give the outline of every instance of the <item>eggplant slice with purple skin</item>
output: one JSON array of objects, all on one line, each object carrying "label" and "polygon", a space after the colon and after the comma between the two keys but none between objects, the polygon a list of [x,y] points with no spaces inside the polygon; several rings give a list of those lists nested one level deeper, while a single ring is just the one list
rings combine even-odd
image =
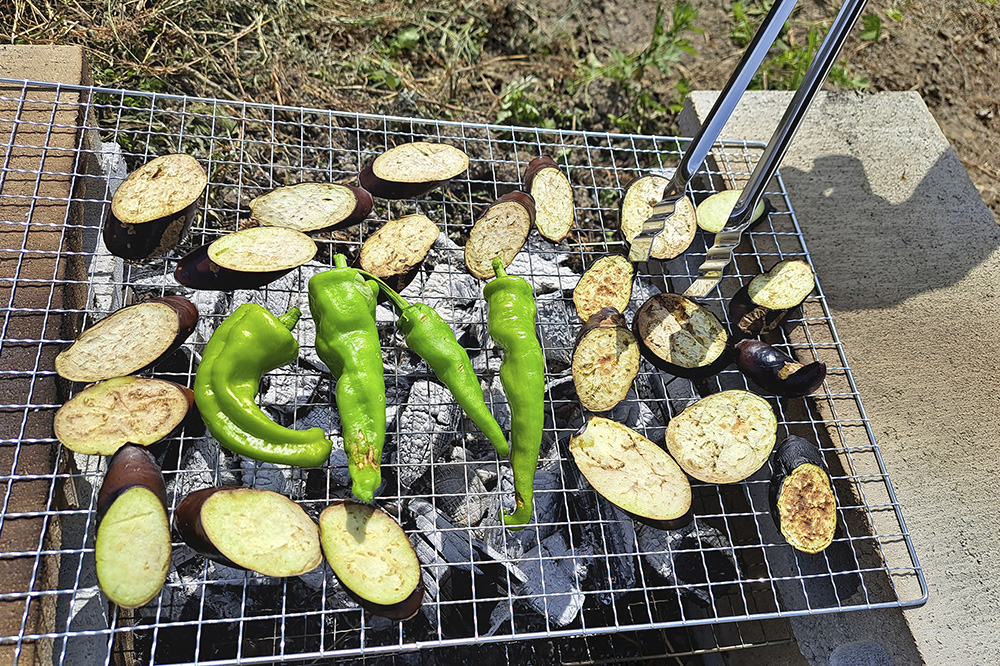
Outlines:
[{"label": "eggplant slice with purple skin", "polygon": [[799,436],[790,435],[777,446],[774,452],[774,473],[771,478],[769,492],[771,513],[776,526],[789,544],[797,550],[811,554],[820,553],[832,543],[837,529],[837,510],[836,499],[829,473],[820,451],[815,444]]},{"label": "eggplant slice with purple skin", "polygon": [[678,377],[698,379],[707,377],[720,371],[731,362],[731,351],[728,334],[720,321],[711,311],[694,301],[674,293],[661,293],[653,296],[640,307],[633,322],[633,329],[643,356],[655,366]]},{"label": "eggplant slice with purple skin", "polygon": [[358,260],[360,268],[380,278],[396,291],[402,291],[416,275],[417,269],[428,253],[440,234],[438,226],[426,216],[418,214],[412,214],[388,221],[364,242]]},{"label": "eggplant slice with purple skin", "polygon": [[659,529],[677,529],[690,522],[692,493],[689,481],[676,461],[662,448],[640,434],[624,425],[593,414],[580,431],[571,436],[568,448],[581,472],[596,492],[637,519]]},{"label": "eggplant slice with purple skin", "polygon": [[622,255],[612,254],[600,258],[585,271],[573,291],[573,298],[578,316],[585,322],[594,314],[605,307],[612,307],[622,313],[631,300],[633,278],[635,273],[634,267],[630,261]]},{"label": "eggplant slice with purple skin", "polygon": [[784,352],[764,342],[753,339],[745,339],[735,344],[737,368],[748,378],[764,390],[783,397],[802,397],[813,393],[824,381],[827,371],[826,364],[817,360],[804,366]]},{"label": "eggplant slice with purple skin", "polygon": [[319,528],[299,505],[283,495],[267,490],[230,486],[200,489],[187,495],[175,509],[174,524],[180,537],[190,546],[207,557],[223,564],[275,577],[286,577],[304,574],[318,567],[322,561]]},{"label": "eggplant slice with purple skin", "polygon": [[239,289],[255,289],[274,281],[310,261],[318,251],[316,244],[307,234],[289,228],[264,226],[250,228],[228,234],[209,244],[196,248],[180,259],[175,269],[174,276],[179,283],[192,289],[228,291]]},{"label": "eggplant slice with purple skin", "polygon": [[[633,181],[627,186],[620,205],[620,230],[626,242],[631,243],[632,239],[642,230],[644,222],[650,217],[653,208],[661,199],[669,179],[650,174]],[[689,197],[682,197],[676,204],[674,214],[666,221],[664,229],[653,241],[650,255],[652,259],[671,259],[680,255],[689,247],[694,239],[697,228],[695,209]]]},{"label": "eggplant slice with purple skin", "polygon": [[197,211],[197,205],[207,185],[207,173],[195,158],[186,154],[169,154],[151,160],[133,172],[122,182],[113,195],[109,214],[103,226],[104,243],[112,254],[128,260],[140,260],[170,252],[183,239]]},{"label": "eggplant slice with purple skin", "polygon": [[625,398],[639,370],[641,354],[634,335],[629,329],[626,319],[614,308],[608,307],[599,311],[589,318],[577,338],[572,359],[572,375],[578,398],[585,409],[594,412],[605,412],[613,408]]},{"label": "eggplant slice with purple skin", "polygon": [[535,203],[531,196],[521,191],[515,191],[504,195],[495,201],[476,222],[471,231],[464,249],[466,267],[473,276],[482,279],[490,279],[496,276],[491,263],[494,257],[500,257],[504,267],[509,266],[526,241],[535,217]]},{"label": "eggplant slice with purple skin", "polygon": [[171,538],[166,506],[166,491],[162,474],[152,455],[142,447],[127,445],[119,450],[110,462],[97,498],[98,525],[95,543],[95,564],[99,585],[111,601],[125,608],[134,608],[144,605],[157,596],[165,582],[170,565]]},{"label": "eggplant slice with purple skin", "polygon": [[367,162],[358,177],[360,186],[373,196],[385,199],[405,199],[418,197],[438,187],[467,170],[469,166],[469,157],[465,152],[449,144],[424,142],[412,142],[391,148],[374,159]]},{"label": "eggplant slice with purple skin", "polygon": [[555,243],[561,242],[569,233],[575,221],[575,208],[572,187],[567,177],[552,158],[547,156],[540,156],[531,160],[526,167],[523,179],[525,190],[530,193],[536,204],[535,224],[543,237]]},{"label": "eggplant slice with purple skin", "polygon": [[368,612],[394,620],[406,620],[415,616],[423,602],[424,591],[419,560],[404,530],[388,513],[376,507],[348,500],[334,502],[322,512],[319,521],[323,552],[329,565],[348,593]]},{"label": "eggplant slice with purple skin", "polygon": [[58,374],[68,380],[89,383],[133,374],[151,365],[179,347],[193,331],[198,318],[197,308],[191,301],[179,296],[167,296],[152,299],[120,309],[82,332],[73,344],[55,358],[55,369]]},{"label": "eggplant slice with purple skin", "polygon": [[279,187],[253,199],[250,203],[251,218],[263,226],[275,226],[293,229],[304,233],[349,226],[361,222],[369,216],[373,207],[373,201],[370,193],[360,187],[330,183],[307,182],[294,185]]},{"label": "eggplant slice with purple skin", "polygon": [[734,335],[743,336],[756,336],[774,331],[791,310],[799,306],[812,292],[815,286],[815,276],[810,264],[800,259],[787,259],[779,262],[767,272],[757,276],[735,294],[729,304],[729,316],[734,328]]}]

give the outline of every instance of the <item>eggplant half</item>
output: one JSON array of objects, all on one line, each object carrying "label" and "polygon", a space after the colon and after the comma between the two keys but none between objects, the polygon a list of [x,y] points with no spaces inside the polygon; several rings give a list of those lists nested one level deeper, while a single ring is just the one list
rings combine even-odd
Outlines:
[{"label": "eggplant half", "polygon": [[552,158],[547,156],[540,156],[531,160],[526,168],[523,180],[525,189],[530,193],[536,204],[535,224],[542,236],[551,241],[557,243],[565,239],[573,225],[575,208],[572,187],[567,177]]},{"label": "eggplant half", "polygon": [[170,564],[171,540],[166,504],[166,490],[161,471],[150,453],[141,447],[128,445],[119,450],[111,460],[98,495],[98,525],[95,543],[95,562],[99,586],[111,601],[125,608],[136,608],[149,602],[159,593],[165,582]]},{"label": "eggplant half", "polygon": [[755,394],[740,390],[727,390],[703,398],[687,408],[668,422],[665,439],[669,452],[687,474],[701,481],[722,484],[738,482],[756,473],[768,459],[776,441],[777,419],[768,402]]},{"label": "eggplant half", "polygon": [[[727,222],[743,191],[741,188],[731,190],[724,190],[711,195],[702,201],[696,208],[696,221],[699,228],[711,233],[717,233],[721,231]],[[764,214],[771,212],[770,202],[766,199],[761,199],[755,207],[752,215],[751,226],[759,222]]]},{"label": "eggplant half", "polygon": [[[665,188],[669,180],[659,176],[645,176],[631,182],[626,189],[620,205],[620,230],[626,242],[631,243],[632,239],[642,230],[644,222],[649,218],[653,208],[661,199]],[[671,259],[680,255],[688,248],[694,239],[697,228],[697,223],[694,205],[688,197],[682,197],[676,204],[674,214],[667,219],[663,231],[653,240],[650,257],[654,259]]]},{"label": "eggplant half", "polygon": [[423,602],[424,591],[419,560],[405,532],[389,514],[371,505],[345,500],[330,505],[322,512],[319,522],[323,553],[338,579],[353,598],[366,610],[374,614],[394,620],[406,620],[415,616]]},{"label": "eggplant half", "polygon": [[723,325],[712,312],[694,301],[674,293],[661,293],[653,296],[640,307],[633,322],[633,330],[640,346],[643,356],[657,367],[676,376],[695,379],[704,378],[718,372],[731,362],[731,350],[729,346],[729,337]]},{"label": "eggplant half", "polygon": [[75,452],[85,454],[111,455],[127,444],[150,445],[166,437],[182,424],[193,405],[193,391],[172,382],[142,377],[128,376],[109,379],[89,386],[72,398],[56,412],[53,423],[55,436],[65,447]]},{"label": "eggplant half", "polygon": [[689,481],[675,460],[658,445],[623,424],[595,415],[590,417],[584,427],[570,438],[569,449],[577,466],[596,492],[637,519],[659,529],[677,529],[690,522],[692,493]]},{"label": "eggplant half", "polygon": [[641,354],[634,335],[629,329],[626,319],[615,308],[607,307],[590,316],[577,338],[572,359],[572,375],[578,398],[585,409],[594,412],[604,412],[611,409],[625,398],[639,370]]},{"label": "eggplant half", "polygon": [[815,285],[815,275],[809,264],[801,259],[788,259],[779,262],[764,274],[757,276],[735,294],[729,304],[729,317],[735,328],[734,334],[742,336],[755,336],[773,331],[791,310],[799,306],[813,290]]},{"label": "eggplant half", "polygon": [[821,552],[832,543],[837,527],[837,505],[829,473],[821,453],[816,445],[802,437],[791,435],[780,443],[774,451],[774,469],[769,488],[771,514],[776,526],[789,544],[799,551],[812,554]]},{"label": "eggplant half", "polygon": [[262,226],[250,228],[225,235],[213,242],[194,249],[178,261],[174,274],[175,278],[179,283],[192,289],[228,291],[239,289],[255,289],[270,283],[311,260],[318,250],[314,241],[302,232],[287,228]]},{"label": "eggplant half", "polygon": [[353,225],[366,219],[373,209],[372,194],[361,188],[342,184],[309,182],[289,186],[279,187],[253,199],[250,203],[251,218],[261,225],[290,228],[302,232],[309,232]]},{"label": "eggplant half", "polygon": [[358,262],[362,269],[382,279],[396,291],[401,291],[412,280],[417,268],[427,255],[440,233],[438,226],[424,215],[413,214],[388,221],[366,240],[362,247]]},{"label": "eggplant half", "polygon": [[55,358],[55,371],[65,379],[89,383],[132,374],[154,363],[179,347],[193,331],[198,318],[197,308],[191,301],[179,296],[166,296],[152,299],[120,309],[82,332],[73,344]]},{"label": "eggplant half", "polygon": [[635,271],[631,262],[623,255],[607,255],[597,260],[582,276],[573,291],[573,298],[578,316],[585,322],[594,314],[605,307],[611,307],[622,313],[631,301],[632,285]]},{"label": "eggplant half", "polygon": [[480,279],[489,279],[495,276],[492,264],[493,257],[500,257],[504,267],[508,266],[524,245],[535,218],[535,203],[531,196],[521,191],[515,191],[504,195],[488,207],[484,214],[474,224],[465,246],[464,253],[466,266],[470,273]]},{"label": "eggplant half", "polygon": [[458,148],[444,143],[414,142],[399,145],[386,151],[366,164],[359,175],[359,184],[373,196],[385,199],[405,199],[419,197],[466,171],[469,166],[469,156]]},{"label": "eggplant half", "polygon": [[194,157],[184,154],[170,154],[153,159],[130,174],[117,189],[112,197],[110,212],[103,226],[103,239],[109,251],[114,255],[130,260],[140,260],[167,253],[179,244],[189,228],[197,210],[197,204],[207,185],[207,173]]},{"label": "eggplant half", "polygon": [[766,391],[785,397],[802,397],[813,393],[825,380],[827,369],[825,363],[818,361],[803,365],[784,352],[764,342],[753,339],[745,339],[735,344],[737,368],[749,379]]},{"label": "eggplant half", "polygon": [[190,546],[207,557],[225,565],[254,571],[268,576],[283,577],[300,575],[311,571],[321,564],[322,556],[318,526],[298,504],[283,495],[267,490],[226,486],[201,489],[188,494],[175,509],[174,524],[180,537]]}]

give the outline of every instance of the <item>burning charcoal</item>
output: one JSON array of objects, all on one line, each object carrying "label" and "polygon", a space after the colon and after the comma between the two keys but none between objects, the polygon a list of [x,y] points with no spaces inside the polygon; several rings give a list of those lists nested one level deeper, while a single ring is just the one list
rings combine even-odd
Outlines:
[{"label": "burning charcoal", "polygon": [[397,473],[401,489],[408,489],[426,472],[430,463],[455,442],[455,433],[460,410],[447,389],[439,384],[424,380],[418,380],[412,385],[407,403],[399,418],[399,435],[396,439],[396,453],[394,457],[398,466]]},{"label": "burning charcoal", "polygon": [[556,532],[530,551],[526,553],[519,563],[519,568],[529,577],[523,584],[514,584],[518,594],[527,596],[527,603],[556,626],[565,626],[576,619],[585,601],[580,582],[586,575],[586,557],[571,552],[562,533]]},{"label": "burning charcoal", "polygon": [[431,474],[433,492],[436,497],[436,505],[452,523],[458,526],[472,526],[478,524],[489,507],[487,496],[487,489],[473,467],[462,464],[435,465]]},{"label": "burning charcoal", "polygon": [[739,567],[730,543],[724,533],[696,517],[689,525],[679,530],[667,531],[659,530],[640,523],[636,527],[637,543],[645,561],[656,573],[671,583],[679,586],[681,593],[704,605],[714,605],[714,599],[726,594],[731,585],[740,576]]}]

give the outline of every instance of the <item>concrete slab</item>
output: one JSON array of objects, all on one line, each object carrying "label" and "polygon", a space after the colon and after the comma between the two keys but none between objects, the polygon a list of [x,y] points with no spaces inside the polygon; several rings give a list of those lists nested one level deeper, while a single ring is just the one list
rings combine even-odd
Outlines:
[{"label": "concrete slab", "polygon": [[[861,611],[793,620],[799,648],[812,664],[829,665],[831,652],[840,645],[869,641],[884,647],[896,664],[1000,664],[1000,578],[995,574],[1000,558],[998,503],[1000,487],[986,471],[996,466],[993,449],[1000,412],[1000,377],[993,369],[1000,365],[1000,229],[928,110],[916,92],[870,94],[822,93],[810,110],[780,169],[809,249],[929,585],[930,600],[924,607],[905,611]],[[767,141],[792,93],[748,92],[724,131],[723,138]],[[679,126],[683,135],[694,133],[718,96],[715,91],[690,94]]]}]

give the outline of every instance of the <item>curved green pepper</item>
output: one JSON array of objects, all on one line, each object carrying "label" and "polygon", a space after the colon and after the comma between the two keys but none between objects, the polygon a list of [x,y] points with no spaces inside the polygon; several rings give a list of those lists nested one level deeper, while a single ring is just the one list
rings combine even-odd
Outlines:
[{"label": "curved green pepper", "polygon": [[506,457],[509,452],[509,446],[502,430],[486,405],[483,392],[467,352],[459,342],[448,323],[431,307],[423,303],[410,303],[376,276],[362,272],[367,277],[374,280],[401,312],[396,325],[404,335],[408,347],[424,360],[435,375],[449,390],[457,402],[473,422],[478,426],[501,456]]},{"label": "curved green pepper", "polygon": [[507,275],[499,258],[494,258],[493,263],[496,279],[488,283],[483,291],[488,303],[488,332],[504,353],[500,371],[500,379],[506,393],[512,416],[510,461],[514,477],[515,499],[515,512],[503,516],[505,525],[518,530],[530,521],[533,509],[533,486],[544,426],[544,382],[545,360],[535,329],[536,306],[530,284],[522,278]]},{"label": "curved green pepper", "polygon": [[295,430],[282,427],[269,418],[255,402],[262,374],[297,360],[299,346],[290,331],[301,315],[297,307],[278,318],[260,305],[249,303],[241,306],[219,326],[205,346],[195,379],[194,391],[196,404],[209,432],[227,449],[255,460],[308,467],[323,465],[330,456],[332,445],[321,429]]},{"label": "curved green pepper", "polygon": [[386,427],[386,392],[380,343],[374,315],[378,288],[374,282],[366,281],[360,271],[347,267],[345,255],[337,254],[334,258],[335,268],[312,276],[308,284],[309,305],[317,326],[316,349],[320,358],[329,368],[336,381],[336,401],[341,420],[345,450],[352,482],[352,493],[360,500],[370,502],[381,481],[380,465]]}]

